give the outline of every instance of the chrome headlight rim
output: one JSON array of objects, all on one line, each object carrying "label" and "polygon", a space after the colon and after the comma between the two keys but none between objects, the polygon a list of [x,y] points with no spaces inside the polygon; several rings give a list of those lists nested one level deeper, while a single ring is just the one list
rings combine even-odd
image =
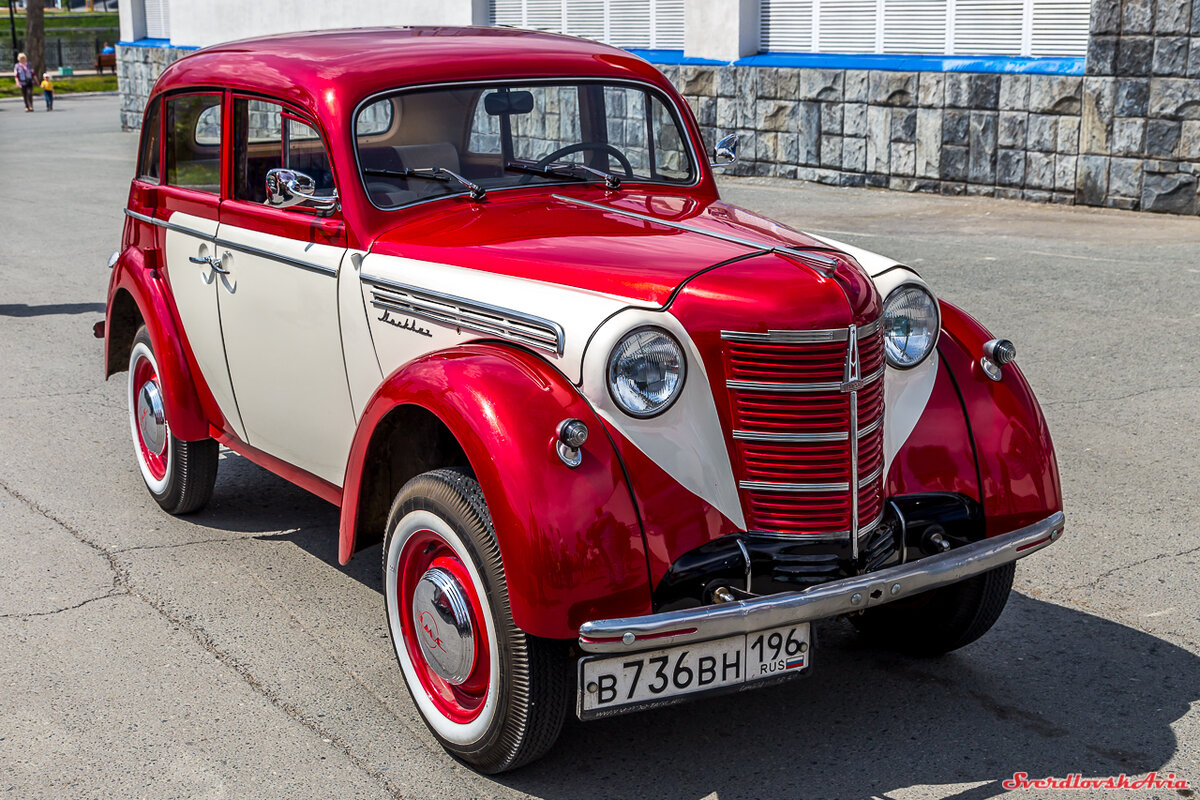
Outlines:
[{"label": "chrome headlight rim", "polygon": [[[605,380],[608,395],[618,410],[629,416],[640,420],[651,419],[662,415],[672,408],[682,394],[687,382],[688,372],[686,353],[678,338],[665,328],[650,323],[630,329],[619,337],[611,349],[606,361]],[[641,411],[627,407],[614,389],[616,382],[615,368],[619,351],[629,338],[643,332],[651,332],[664,338],[672,344],[678,354],[679,372],[679,379],[669,399],[660,406],[648,411]]]},{"label": "chrome headlight rim", "polygon": [[[917,368],[926,362],[931,354],[935,352],[940,339],[941,325],[940,303],[929,287],[921,283],[909,280],[903,282],[896,286],[889,292],[882,305],[882,312],[881,316],[884,339],[884,351],[885,361],[888,367],[898,370],[905,371]],[[898,363],[892,358],[887,346],[888,328],[886,322],[888,306],[898,295],[908,290],[917,290],[926,296],[932,305],[934,321],[930,346],[917,360],[911,363]]]}]

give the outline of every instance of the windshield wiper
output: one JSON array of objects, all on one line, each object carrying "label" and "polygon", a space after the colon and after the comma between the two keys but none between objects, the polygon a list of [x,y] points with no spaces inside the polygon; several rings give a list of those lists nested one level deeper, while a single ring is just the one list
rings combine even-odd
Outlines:
[{"label": "windshield wiper", "polygon": [[505,166],[509,169],[538,175],[571,178],[586,179],[577,173],[582,172],[603,179],[607,189],[618,189],[621,183],[620,178],[613,174],[604,172],[576,162],[553,162],[542,167],[514,162],[509,162]]},{"label": "windshield wiper", "polygon": [[443,182],[447,182],[452,179],[468,189],[473,200],[480,201],[486,197],[486,192],[481,186],[452,171],[442,167],[435,166],[430,168],[408,168],[397,170],[367,168],[363,170],[364,174],[372,176],[406,178],[412,177]]}]

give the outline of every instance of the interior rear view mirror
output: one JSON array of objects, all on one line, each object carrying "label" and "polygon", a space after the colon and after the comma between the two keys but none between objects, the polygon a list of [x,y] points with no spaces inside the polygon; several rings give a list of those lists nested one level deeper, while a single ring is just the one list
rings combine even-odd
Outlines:
[{"label": "interior rear view mirror", "polygon": [[484,103],[486,113],[493,116],[509,114],[526,114],[532,112],[534,105],[533,96],[530,91],[509,91],[505,92],[493,92],[485,96]]}]

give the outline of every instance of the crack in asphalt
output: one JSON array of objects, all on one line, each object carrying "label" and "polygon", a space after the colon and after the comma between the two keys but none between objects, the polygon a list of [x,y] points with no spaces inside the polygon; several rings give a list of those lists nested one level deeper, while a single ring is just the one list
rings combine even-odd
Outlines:
[{"label": "crack in asphalt", "polygon": [[115,555],[136,552],[187,547],[206,544],[219,544],[243,541],[245,537],[217,537],[208,539],[186,542],[156,545],[141,545],[118,549],[114,549],[110,551]]},{"label": "crack in asphalt", "polygon": [[1081,405],[1095,403],[1109,403],[1160,392],[1169,391],[1173,392],[1200,389],[1200,384],[1189,384],[1180,386],[1169,386],[1146,389],[1115,397],[1088,398],[1079,400],[1066,400],[1050,401],[1039,403],[1043,408],[1059,406]]},{"label": "crack in asphalt", "polygon": [[1099,583],[1105,579],[1123,571],[1155,561],[1167,558],[1176,558],[1195,553],[1200,551],[1200,545],[1175,553],[1162,553],[1112,568],[1101,573],[1090,582],[1062,589],[1061,592],[1069,592],[1084,589],[1093,589],[1098,588]]},{"label": "crack in asphalt", "polygon": [[[63,529],[80,542],[98,553],[106,560],[113,575],[113,591],[110,596],[125,594],[141,600],[176,628],[189,634],[200,646],[220,663],[233,671],[256,692],[291,718],[334,746],[353,764],[369,776],[394,797],[404,798],[403,789],[354,751],[348,742],[304,714],[300,708],[286,701],[256,677],[249,668],[218,647],[208,634],[175,614],[161,601],[141,592],[131,584],[129,572],[119,564],[116,557],[117,551],[113,551],[90,539],[87,535],[19,491],[0,479],[0,487],[12,497]],[[102,598],[90,598],[89,602]]]},{"label": "crack in asphalt", "polygon": [[86,599],[73,605],[49,611],[33,612],[19,612],[4,614],[0,614],[0,619],[17,619],[50,616],[70,611],[75,610],[95,601],[109,598],[128,595],[128,591],[122,587],[120,590],[115,589],[104,594]]}]

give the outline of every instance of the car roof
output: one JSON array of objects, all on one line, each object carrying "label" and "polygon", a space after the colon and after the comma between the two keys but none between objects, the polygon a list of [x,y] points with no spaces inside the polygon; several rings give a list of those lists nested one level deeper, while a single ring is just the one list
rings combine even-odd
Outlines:
[{"label": "car roof", "polygon": [[671,86],[655,68],[631,53],[592,41],[556,34],[495,27],[382,27],[291,33],[247,39],[204,48],[169,65],[155,85],[154,95],[186,88],[213,87],[273,95],[289,100],[319,118],[346,119],[362,99],[388,89],[446,82],[518,78],[593,77],[647,81],[669,91]]}]

